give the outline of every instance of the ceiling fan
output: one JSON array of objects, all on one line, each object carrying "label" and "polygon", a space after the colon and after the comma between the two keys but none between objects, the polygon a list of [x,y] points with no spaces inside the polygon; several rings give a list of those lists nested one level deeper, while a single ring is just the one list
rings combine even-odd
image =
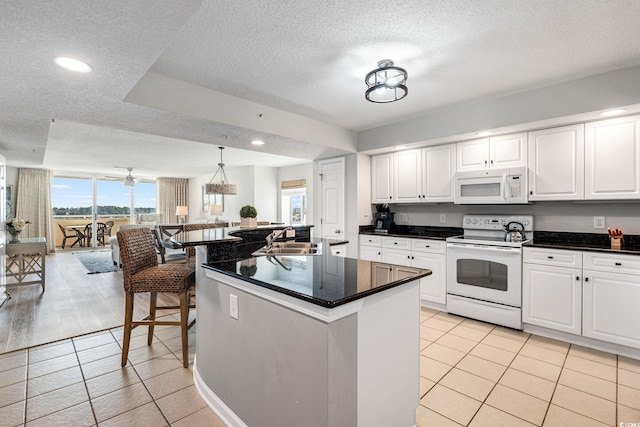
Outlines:
[{"label": "ceiling fan", "polygon": [[[134,187],[136,182],[135,179],[132,175],[133,168],[131,167],[113,166],[116,168],[120,168],[125,169],[128,171],[128,175],[124,178],[123,185],[130,187]],[[107,177],[109,178],[113,178],[122,179],[122,177]]]}]

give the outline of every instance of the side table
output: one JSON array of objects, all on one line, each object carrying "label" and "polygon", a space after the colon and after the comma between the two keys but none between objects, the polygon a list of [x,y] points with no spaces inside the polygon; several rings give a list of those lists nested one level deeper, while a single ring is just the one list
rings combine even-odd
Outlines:
[{"label": "side table", "polygon": [[34,238],[23,238],[18,242],[6,241],[6,252],[7,258],[6,269],[7,285],[19,284],[24,285],[41,283],[43,293],[45,289],[45,269],[46,239],[42,237]]}]

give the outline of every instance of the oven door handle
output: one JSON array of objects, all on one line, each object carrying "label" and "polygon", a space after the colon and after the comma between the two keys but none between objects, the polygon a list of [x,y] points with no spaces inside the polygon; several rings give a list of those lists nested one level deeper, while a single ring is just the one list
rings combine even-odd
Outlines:
[{"label": "oven door handle", "polygon": [[522,250],[518,247],[509,247],[497,246],[483,245],[469,244],[451,243],[447,243],[447,248],[458,249],[479,250],[491,252],[498,252],[504,254],[521,254]]}]

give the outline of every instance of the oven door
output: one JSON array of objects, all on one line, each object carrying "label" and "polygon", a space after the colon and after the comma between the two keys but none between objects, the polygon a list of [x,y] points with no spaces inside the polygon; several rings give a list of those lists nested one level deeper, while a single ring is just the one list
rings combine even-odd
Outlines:
[{"label": "oven door", "polygon": [[521,308],[522,280],[522,249],[518,247],[508,247],[472,244],[447,243],[447,293]]}]

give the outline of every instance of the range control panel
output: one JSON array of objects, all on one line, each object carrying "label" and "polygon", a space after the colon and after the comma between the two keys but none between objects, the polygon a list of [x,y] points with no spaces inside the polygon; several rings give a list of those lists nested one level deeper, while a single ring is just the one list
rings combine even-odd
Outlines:
[{"label": "range control panel", "polygon": [[510,222],[517,222],[523,225],[525,231],[533,231],[533,216],[529,215],[464,215],[463,220],[463,229],[484,230],[504,230],[506,225]]}]

